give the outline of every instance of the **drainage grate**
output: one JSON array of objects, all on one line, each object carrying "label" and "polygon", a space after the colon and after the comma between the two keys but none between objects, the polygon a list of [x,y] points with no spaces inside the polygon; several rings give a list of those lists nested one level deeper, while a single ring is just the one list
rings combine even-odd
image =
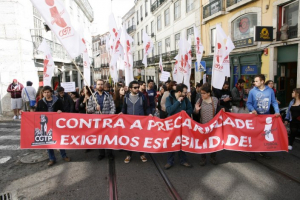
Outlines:
[{"label": "drainage grate", "polygon": [[12,200],[12,195],[9,193],[2,193],[4,194],[0,194],[0,200]]}]

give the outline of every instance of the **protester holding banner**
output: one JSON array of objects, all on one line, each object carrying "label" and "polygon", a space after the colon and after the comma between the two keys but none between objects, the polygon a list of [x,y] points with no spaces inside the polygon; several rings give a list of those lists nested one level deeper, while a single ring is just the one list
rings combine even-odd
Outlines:
[{"label": "protester holding banner", "polygon": [[167,88],[166,85],[162,85],[160,88],[158,99],[157,109],[159,110],[159,118],[164,117],[166,116],[164,114],[160,114],[162,113],[161,106],[161,101],[162,97],[165,92],[166,90],[167,92]]},{"label": "protester holding banner", "polygon": [[[262,74],[258,74],[260,75],[256,75],[254,79],[255,83],[255,87],[249,92],[247,103],[247,108],[249,109],[250,113],[257,115],[258,114],[270,114],[270,106],[272,105],[275,111],[275,116],[278,117],[280,116],[279,108],[275,96],[273,89],[272,89],[265,85],[265,76]],[[259,153],[259,155],[265,158],[270,159],[271,157],[266,153]],[[256,160],[256,156],[254,153],[250,153],[250,156],[251,160]]]},{"label": "protester holding banner", "polygon": [[286,126],[289,122],[290,124],[290,130],[291,130],[289,138],[289,144],[288,149],[292,151],[292,147],[295,140],[296,135],[298,134],[298,130],[300,130],[300,88],[297,88],[293,90],[292,96],[294,99],[290,102],[287,114],[285,120],[285,124]]},{"label": "protester holding banner", "polygon": [[[87,113],[92,114],[115,114],[116,110],[114,101],[112,96],[108,93],[104,91],[104,81],[100,79],[96,81],[96,91],[93,96],[90,97],[88,103],[87,109]],[[99,154],[98,159],[99,161],[105,158],[105,149],[99,149]],[[111,149],[107,149],[108,159],[112,160],[114,157]]]},{"label": "protester holding banner", "polygon": [[24,88],[22,84],[17,81],[17,79],[13,79],[13,82],[8,86],[7,91],[7,92],[11,93],[11,108],[14,112],[14,116],[13,119],[21,119],[21,116],[19,114],[19,110],[23,109],[22,108],[22,98],[21,93],[23,89]]},{"label": "protester holding banner", "polygon": [[76,109],[76,104],[79,99],[80,96],[79,95],[77,91],[76,92],[72,92],[71,91],[70,96],[74,103],[74,105],[73,103],[74,107],[73,111],[76,113],[78,112]]},{"label": "protester holding banner", "polygon": [[172,90],[176,90],[176,81],[171,81],[168,83],[167,90],[168,91],[165,91],[162,97],[160,105],[161,105],[161,109],[160,116],[161,119],[165,119],[168,115],[167,111],[166,110],[166,100],[168,96],[169,98],[170,93]]},{"label": "protester holding banner", "polygon": [[[194,114],[198,116],[201,119],[199,120],[201,124],[205,124],[211,121],[216,114],[220,111],[222,107],[220,106],[218,98],[214,97],[213,98],[211,87],[210,85],[206,83],[201,88],[201,98],[197,101],[195,105]],[[217,162],[216,157],[216,152],[210,154],[211,156],[211,160],[210,158],[211,163],[215,165],[219,163]],[[202,154],[201,157],[200,165],[202,166],[206,165],[206,154]]]},{"label": "protester holding banner", "polygon": [[[39,101],[36,108],[36,112],[54,112],[61,113],[63,110],[63,104],[61,100],[54,95],[51,94],[53,94],[52,89],[50,86],[44,86],[42,92],[43,90],[43,95],[44,97],[40,100]],[[55,154],[53,149],[48,149],[47,152],[48,150],[49,159],[48,166],[51,166],[55,164],[56,162]],[[60,149],[60,153],[64,161],[69,162],[71,158],[67,157],[66,152],[64,149]]]},{"label": "protester holding banner", "polygon": [[33,112],[35,107],[36,101],[36,97],[35,99],[36,93],[36,91],[34,87],[32,87],[32,83],[33,84],[31,81],[27,81],[26,83],[26,87],[22,90],[22,96],[23,100],[25,103],[25,110],[28,111]]},{"label": "protester holding banner", "polygon": [[[147,111],[147,101],[144,95],[140,92],[139,91],[139,83],[136,81],[132,81],[129,85],[130,93],[126,94],[124,98],[123,108],[122,109],[122,113],[120,114],[139,115],[143,116],[148,114]],[[132,151],[127,151],[127,155],[124,161],[124,163],[129,163],[131,160],[132,155]],[[140,158],[142,161],[143,162],[147,162],[147,159],[144,153],[142,152],[140,152]]]},{"label": "protester holding banner", "polygon": [[74,102],[70,96],[66,93],[64,92],[64,88],[62,87],[58,87],[56,91],[58,92],[57,96],[63,103],[63,112],[72,113],[74,112]]},{"label": "protester holding banner", "polygon": [[249,112],[246,106],[247,99],[244,88],[245,80],[241,79],[239,79],[237,83],[234,88],[233,88],[231,92],[232,96],[232,112],[235,113],[247,113]]},{"label": "protester holding banner", "polygon": [[89,100],[92,95],[93,94],[89,91],[95,92],[94,91],[90,86],[90,91],[88,87],[89,86],[85,86],[83,89],[84,93],[84,95],[82,95],[79,99],[76,104],[76,110],[80,113],[87,113],[87,105]]},{"label": "protester holding banner", "polygon": [[[187,94],[187,86],[184,84],[178,84],[175,91],[171,91],[169,96],[166,100],[166,110],[169,116],[173,115],[182,111],[185,111],[190,117],[193,111],[191,103],[186,96]],[[192,165],[191,164],[187,162],[187,160],[185,152],[181,151],[179,151],[180,164],[186,167],[192,167]],[[174,164],[174,160],[175,152],[170,152],[166,155],[168,155],[167,164],[163,168],[167,169],[171,168]]]}]

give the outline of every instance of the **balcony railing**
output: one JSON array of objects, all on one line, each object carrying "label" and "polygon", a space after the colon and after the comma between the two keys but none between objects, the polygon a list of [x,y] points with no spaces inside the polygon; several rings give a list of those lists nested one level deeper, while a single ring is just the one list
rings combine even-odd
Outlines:
[{"label": "balcony railing", "polygon": [[227,0],[226,4],[228,8],[229,7],[233,5],[242,1],[245,1],[243,0]]},{"label": "balcony railing", "polygon": [[93,10],[88,0],[75,0],[75,1],[77,4],[81,9],[86,16],[91,23],[94,19],[94,15]]},{"label": "balcony railing", "polygon": [[210,2],[210,3],[203,7],[203,19],[204,19],[211,16],[216,13],[221,12],[219,11],[224,11],[225,7],[224,9],[224,1],[222,0],[217,0]]},{"label": "balcony railing", "polygon": [[[298,26],[296,25],[294,26],[290,26],[287,32],[288,36],[288,40],[289,39],[297,38],[298,36]],[[277,41],[280,41],[281,33],[279,30],[277,33]]]},{"label": "balcony railing", "polygon": [[136,26],[134,25],[132,26],[127,29],[127,33],[129,34],[135,31],[136,31]]},{"label": "balcony railing", "polygon": [[109,64],[107,63],[105,64],[101,64],[101,67],[109,67]]},{"label": "balcony railing", "polygon": [[151,6],[151,12],[153,12],[159,8],[163,3],[167,1],[168,0],[158,0],[154,2]]},{"label": "balcony railing", "polygon": [[[53,59],[54,59],[54,62],[56,59],[60,59],[64,60],[69,59],[68,55],[66,51],[61,44],[59,44],[47,39],[45,39],[48,45],[50,46]],[[42,36],[38,36],[32,35],[32,39],[34,47],[34,54],[39,54],[43,55],[43,52],[38,51],[38,48],[42,42],[44,38]]]}]

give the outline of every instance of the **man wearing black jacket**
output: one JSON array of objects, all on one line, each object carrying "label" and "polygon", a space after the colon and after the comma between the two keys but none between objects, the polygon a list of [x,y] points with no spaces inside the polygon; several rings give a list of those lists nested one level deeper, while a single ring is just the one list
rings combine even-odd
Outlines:
[{"label": "man wearing black jacket", "polygon": [[220,105],[224,107],[226,112],[229,112],[231,108],[231,104],[232,98],[231,93],[229,89],[229,82],[227,81],[226,80],[223,86],[221,91],[220,92],[221,96],[219,100],[220,100]]},{"label": "man wearing black jacket", "polygon": [[[61,100],[59,99],[54,95],[52,95],[52,88],[49,86],[45,86],[42,91],[43,93],[44,98],[43,98],[37,103],[36,112],[54,112],[61,113],[63,110],[63,104]],[[47,152],[48,150],[49,159],[48,166],[51,166],[55,164],[56,162],[55,154],[53,149],[48,149]],[[64,161],[69,162],[71,158],[67,157],[66,152],[66,151],[62,149],[61,148],[60,153]]]},{"label": "man wearing black jacket", "polygon": [[64,88],[62,87],[58,87],[56,91],[57,91],[58,95],[56,96],[62,101],[63,105],[63,111],[69,113],[73,113],[74,111],[75,105],[74,107],[74,102],[70,96],[66,93],[64,92]]}]

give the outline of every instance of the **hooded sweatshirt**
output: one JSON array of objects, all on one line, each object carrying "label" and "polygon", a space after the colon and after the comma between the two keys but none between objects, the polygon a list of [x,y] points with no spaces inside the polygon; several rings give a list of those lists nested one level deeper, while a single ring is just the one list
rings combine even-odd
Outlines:
[{"label": "hooded sweatshirt", "polygon": [[254,110],[256,110],[258,114],[270,114],[270,104],[271,106],[271,103],[275,110],[275,113],[279,113],[279,109],[278,104],[276,100],[275,95],[273,89],[272,89],[267,86],[266,85],[263,91],[262,91],[255,87],[251,90],[250,91],[248,96],[248,100],[246,104],[249,111],[251,112]]},{"label": "hooded sweatshirt", "polygon": [[17,82],[16,84],[14,83],[12,83],[8,86],[7,91],[8,92],[12,93],[11,94],[11,98],[22,98],[21,94],[24,87],[21,83]]},{"label": "hooded sweatshirt", "polygon": [[193,109],[191,103],[187,97],[185,97],[180,103],[176,98],[174,89],[167,98],[166,101],[166,110],[168,114],[168,116],[171,116],[177,113],[178,113],[183,110],[184,112],[185,110],[190,117],[192,115]]}]

